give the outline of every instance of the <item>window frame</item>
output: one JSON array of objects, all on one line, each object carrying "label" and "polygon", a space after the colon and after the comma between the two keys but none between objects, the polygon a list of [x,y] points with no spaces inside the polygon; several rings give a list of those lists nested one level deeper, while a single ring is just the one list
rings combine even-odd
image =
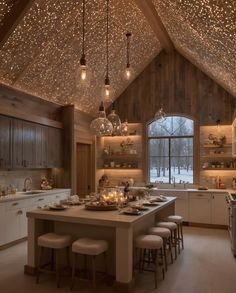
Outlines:
[{"label": "window frame", "polygon": [[[168,139],[169,143],[171,138],[192,138],[193,140],[193,151],[192,149],[193,156],[192,154],[193,160],[193,183],[189,183],[191,184],[195,184],[199,182],[199,163],[196,159],[199,154],[200,157],[199,144],[199,140],[197,140],[198,135],[196,134],[199,134],[199,126],[195,119],[194,118],[187,115],[182,115],[178,113],[174,113],[176,114],[167,114],[166,117],[171,117],[176,116],[181,117],[192,120],[193,124],[193,133],[192,135],[188,135],[158,136],[150,136],[149,138],[149,125],[154,122],[155,122],[155,119],[153,119],[146,124],[146,140],[145,144],[146,150],[146,182],[149,183],[153,184],[153,182],[150,182],[150,167],[149,140],[152,139],[164,139],[164,138]],[[171,165],[170,154],[170,149],[168,158],[170,162],[169,161],[169,165]],[[169,183],[166,184],[171,184],[170,174],[169,176]]]}]

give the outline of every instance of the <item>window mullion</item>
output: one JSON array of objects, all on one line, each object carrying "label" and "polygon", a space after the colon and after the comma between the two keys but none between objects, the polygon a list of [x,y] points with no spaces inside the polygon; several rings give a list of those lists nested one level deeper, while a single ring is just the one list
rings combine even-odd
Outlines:
[{"label": "window mullion", "polygon": [[170,160],[171,156],[171,138],[168,139],[169,143],[169,183],[171,183],[171,158]]}]

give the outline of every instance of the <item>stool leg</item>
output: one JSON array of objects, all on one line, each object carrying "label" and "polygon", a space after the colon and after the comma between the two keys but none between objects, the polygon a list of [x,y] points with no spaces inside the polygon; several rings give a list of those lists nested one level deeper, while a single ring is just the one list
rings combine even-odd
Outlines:
[{"label": "stool leg", "polygon": [[181,240],[180,235],[180,224],[177,224],[177,237],[178,251],[179,255],[180,253],[180,238]]},{"label": "stool leg", "polygon": [[87,255],[84,255],[84,277],[87,277]]},{"label": "stool leg", "polygon": [[165,268],[164,267],[165,263],[164,258],[163,247],[161,247],[160,251],[161,249],[161,255],[162,267],[161,265],[162,269],[163,281],[165,278]]},{"label": "stool leg", "polygon": [[74,287],[75,275],[76,265],[77,255],[76,253],[72,253],[72,274],[71,285],[71,289],[72,291]]},{"label": "stool leg", "polygon": [[107,252],[106,251],[103,253],[104,257],[104,265],[105,271],[104,269],[106,276],[108,274],[107,265]]},{"label": "stool leg", "polygon": [[68,247],[70,246],[66,247],[66,254],[67,262],[67,266],[70,267],[70,247]]},{"label": "stool leg", "polygon": [[157,283],[158,269],[158,251],[155,251],[156,254],[155,259],[155,271],[154,269],[155,277],[155,290],[157,287]]},{"label": "stool leg", "polygon": [[142,265],[141,267],[142,261],[142,248],[139,248],[139,262],[138,266],[139,268],[139,272],[141,272]]},{"label": "stool leg", "polygon": [[38,255],[38,261],[37,268],[36,277],[36,281],[37,285],[39,283],[39,279],[41,264],[41,260],[43,253],[43,247],[40,246],[39,248]]},{"label": "stool leg", "polygon": [[54,266],[54,249],[51,249],[51,269],[53,272]]},{"label": "stool leg", "polygon": [[184,249],[184,245],[183,236],[183,225],[184,224],[180,223],[180,231],[181,237],[182,249]]},{"label": "stool leg", "polygon": [[173,265],[173,255],[172,248],[172,244],[171,235],[168,240],[169,246],[169,250],[171,258],[171,262]]},{"label": "stool leg", "polygon": [[95,260],[96,256],[92,256],[92,267],[93,281],[93,287],[95,290],[96,286],[96,271]]},{"label": "stool leg", "polygon": [[166,272],[168,268],[167,260],[166,247],[167,243],[166,242],[166,238],[163,238],[163,248],[164,254],[165,268]]},{"label": "stool leg", "polygon": [[176,228],[173,233],[174,235],[173,239],[174,238],[173,240],[174,242],[175,255],[175,259],[177,259],[177,233]]},{"label": "stool leg", "polygon": [[56,262],[56,280],[57,288],[61,287],[60,286],[60,275],[59,268],[60,270],[59,265],[59,250],[57,249],[55,250]]}]

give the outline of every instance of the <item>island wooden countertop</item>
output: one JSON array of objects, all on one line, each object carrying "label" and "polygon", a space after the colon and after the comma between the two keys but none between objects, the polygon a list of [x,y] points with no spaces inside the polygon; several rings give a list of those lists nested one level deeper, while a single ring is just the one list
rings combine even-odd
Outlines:
[{"label": "island wooden countertop", "polygon": [[31,211],[27,212],[27,217],[32,218],[46,220],[66,222],[76,223],[89,224],[114,227],[119,226],[131,226],[135,224],[140,221],[142,221],[147,217],[157,213],[169,205],[173,204],[176,198],[174,197],[167,197],[167,200],[164,202],[159,202],[157,206],[148,206],[148,211],[143,211],[141,215],[128,215],[120,213],[120,215],[118,210],[112,211],[93,211],[85,209],[84,205],[78,206],[72,206],[64,210],[59,211],[38,209]]}]

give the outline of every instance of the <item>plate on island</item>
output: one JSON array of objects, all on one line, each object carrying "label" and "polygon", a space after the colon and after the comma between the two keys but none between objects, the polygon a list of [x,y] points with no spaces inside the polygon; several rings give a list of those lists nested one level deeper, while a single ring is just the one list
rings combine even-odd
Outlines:
[{"label": "plate on island", "polygon": [[148,210],[148,207],[146,207],[142,205],[130,205],[131,208],[136,209],[141,211],[145,211]]},{"label": "plate on island", "polygon": [[149,202],[144,202],[143,205],[146,206],[158,206],[159,204],[159,203],[151,201]]},{"label": "plate on island", "polygon": [[141,215],[142,213],[140,210],[136,209],[126,209],[128,210],[124,210],[123,213],[123,214],[128,215],[135,215],[138,216],[136,215]]},{"label": "plate on island", "polygon": [[54,205],[50,205],[49,208],[51,210],[65,210],[66,208],[66,207],[60,204],[56,204]]}]

